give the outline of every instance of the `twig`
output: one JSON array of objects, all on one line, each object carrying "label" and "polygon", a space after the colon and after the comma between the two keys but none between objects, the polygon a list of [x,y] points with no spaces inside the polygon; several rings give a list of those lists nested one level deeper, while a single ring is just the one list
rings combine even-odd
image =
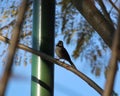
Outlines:
[{"label": "twig", "polygon": [[[109,15],[114,7],[112,6],[109,12]],[[116,4],[118,0],[117,0],[113,3]]]},{"label": "twig", "polygon": [[21,38],[23,38],[31,35],[32,34],[31,30],[29,33],[23,33],[21,34]]},{"label": "twig", "polygon": [[[65,68],[66,69],[72,72],[77,75],[77,76],[81,78],[92,87],[100,94],[104,93],[103,92],[102,88],[101,88],[93,81],[84,74],[76,69],[75,69],[69,65],[58,60],[54,58],[43,53],[33,49],[29,47],[22,44],[18,44],[17,47],[21,49],[25,50],[39,56],[44,59],[48,61],[52,62],[52,64],[56,63],[58,65]],[[0,40],[1,40],[5,42],[10,44],[10,40],[8,38],[1,36],[0,35]]]},{"label": "twig", "polygon": [[19,11],[18,16],[17,16],[15,25],[13,31],[13,35],[12,35],[10,44],[8,50],[9,48],[7,59],[6,65],[2,78],[0,82],[0,96],[4,96],[7,84],[8,81],[11,74],[11,72],[14,56],[16,49],[17,44],[19,39],[20,30],[24,15],[26,6],[27,4],[27,0],[23,0],[21,6],[20,4]]},{"label": "twig", "polygon": [[0,31],[9,26],[14,24],[15,20],[13,20],[6,25],[0,28]]},{"label": "twig", "polygon": [[103,0],[97,0],[101,8],[106,19],[113,25],[113,23],[108,12],[107,11],[105,6],[103,2]]},{"label": "twig", "polygon": [[109,1],[114,8],[119,12],[117,13],[120,13],[119,9],[118,9],[112,1],[113,0],[109,0]]},{"label": "twig", "polygon": [[115,35],[113,41],[112,50],[112,54],[109,65],[109,69],[107,73],[107,78],[105,86],[105,89],[103,93],[103,96],[111,96],[111,95],[113,91],[113,87],[116,73],[117,71],[117,66],[118,68],[117,63],[118,57],[117,59],[118,55],[119,45],[120,47],[119,43],[120,37],[120,17],[119,15],[118,24],[118,29],[116,30]]}]

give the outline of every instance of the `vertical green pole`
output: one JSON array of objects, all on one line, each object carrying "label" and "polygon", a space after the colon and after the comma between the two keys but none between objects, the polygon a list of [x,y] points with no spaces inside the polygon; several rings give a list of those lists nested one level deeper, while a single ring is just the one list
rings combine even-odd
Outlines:
[{"label": "vertical green pole", "polygon": [[[49,55],[53,56],[54,54],[54,23],[55,5],[55,1],[53,0],[34,0],[33,9],[33,48],[37,50],[41,51]],[[39,56],[33,55],[32,60],[32,75],[31,92],[31,96],[53,96],[54,82],[54,65],[49,62],[46,61],[40,58]]]}]

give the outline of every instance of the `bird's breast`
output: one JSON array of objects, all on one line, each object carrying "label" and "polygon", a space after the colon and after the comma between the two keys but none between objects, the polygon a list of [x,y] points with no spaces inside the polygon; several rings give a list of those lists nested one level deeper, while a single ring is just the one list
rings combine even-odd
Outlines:
[{"label": "bird's breast", "polygon": [[62,54],[61,51],[62,51],[61,47],[57,46],[56,47],[55,52],[56,50],[56,55],[60,58],[62,58]]}]

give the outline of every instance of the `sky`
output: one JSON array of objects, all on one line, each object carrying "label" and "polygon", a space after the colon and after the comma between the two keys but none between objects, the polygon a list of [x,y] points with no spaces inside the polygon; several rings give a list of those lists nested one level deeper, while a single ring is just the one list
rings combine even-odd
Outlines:
[{"label": "sky", "polygon": [[[87,83],[77,76],[71,72],[57,65],[55,65],[55,70],[54,91],[54,96],[100,96],[94,89],[90,87]],[[14,63],[13,69],[13,73],[9,81],[7,88],[6,95],[4,96],[30,96],[31,84],[31,64],[27,64],[27,66],[24,65],[23,62],[25,58],[24,56],[28,56],[30,58],[31,56],[28,52],[27,55],[23,55],[26,54],[26,53],[20,50],[19,51],[19,56],[23,58],[20,65],[15,65]],[[100,76],[96,76],[89,71],[91,70],[90,66],[86,60],[82,60],[78,59],[76,60],[72,58],[72,60],[79,70],[85,74],[90,78],[96,82],[101,88],[104,88],[105,80],[104,72],[102,72]],[[119,75],[120,77],[120,71],[118,71],[116,78],[115,86],[114,88],[116,92],[120,95],[120,91],[119,84],[120,80]],[[4,63],[6,55],[5,55],[0,58],[0,77],[2,77],[3,70],[5,66]],[[3,8],[6,8],[12,5],[9,1],[9,3],[5,3],[9,0],[0,0],[0,2],[3,1],[0,5],[0,11],[2,14],[2,6],[6,6]],[[107,63],[105,64],[109,63],[110,54],[110,50],[107,50],[104,55],[104,59],[103,62]],[[0,28],[3,26],[7,25],[14,17],[13,18],[9,16],[9,18],[7,19],[6,17],[2,22],[2,24],[0,21]],[[75,45],[73,47],[72,43],[71,45],[66,45],[68,44],[64,43],[65,48],[67,49],[71,57],[72,53],[73,49],[74,49]],[[3,50],[7,49],[8,44],[3,44],[1,41],[0,46],[1,50],[0,51],[0,55],[2,54]],[[64,40],[63,37],[64,36],[58,36],[55,40],[55,44],[60,40]],[[98,41],[99,42],[96,38],[98,37],[98,34],[96,34],[92,37],[99,45]],[[15,1],[16,6],[18,5],[19,1],[20,0],[17,0],[17,4]],[[0,14],[0,18],[4,15]],[[4,32],[6,32],[5,30]],[[27,60],[29,60],[28,58]],[[8,4],[10,5],[7,5]],[[8,20],[9,19],[9,22]],[[56,58],[56,55],[55,56]],[[15,64],[15,61],[14,62]]]}]

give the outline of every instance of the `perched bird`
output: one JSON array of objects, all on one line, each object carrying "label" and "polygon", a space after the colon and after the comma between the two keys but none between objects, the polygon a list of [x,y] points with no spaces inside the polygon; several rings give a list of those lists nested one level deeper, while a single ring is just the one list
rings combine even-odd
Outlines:
[{"label": "perched bird", "polygon": [[66,49],[65,49],[62,41],[59,41],[56,46],[55,52],[56,50],[56,54],[60,59],[64,59],[68,61],[72,66],[72,67],[76,68],[72,61],[71,60],[71,59]]}]

